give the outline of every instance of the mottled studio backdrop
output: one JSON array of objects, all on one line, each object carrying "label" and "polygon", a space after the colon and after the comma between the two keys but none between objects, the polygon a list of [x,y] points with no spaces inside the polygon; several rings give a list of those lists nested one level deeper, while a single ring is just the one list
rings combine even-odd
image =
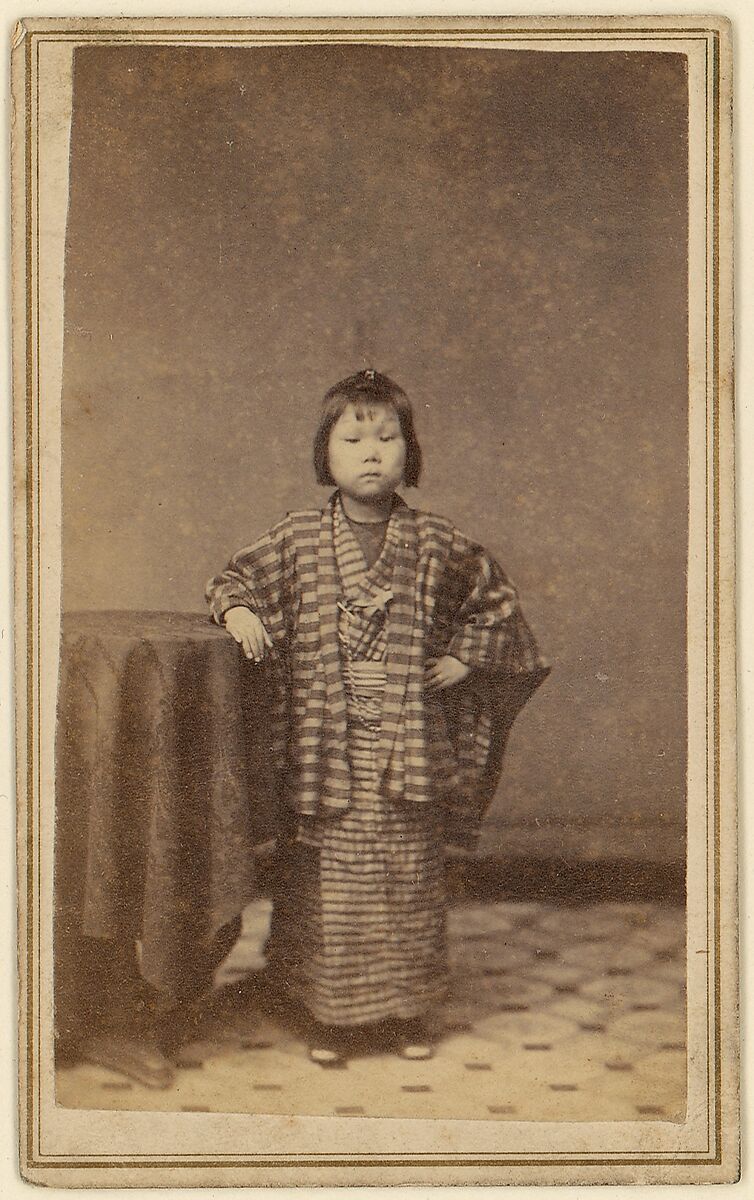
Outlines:
[{"label": "mottled studio backdrop", "polygon": [[65,304],[64,423],[64,607],[202,610],[204,579],[287,509],[323,501],[310,467],[310,443],[320,396],[336,379],[370,364],[393,375],[414,398],[426,460],[425,478],[409,501],[445,513],[491,548],[515,579],[554,672],[515,729],[506,774],[488,829],[486,848],[530,854],[682,856],[685,796],[686,340],[687,84],[682,56],[648,53],[561,53],[398,47],[167,48],[112,46],[76,50]]}]

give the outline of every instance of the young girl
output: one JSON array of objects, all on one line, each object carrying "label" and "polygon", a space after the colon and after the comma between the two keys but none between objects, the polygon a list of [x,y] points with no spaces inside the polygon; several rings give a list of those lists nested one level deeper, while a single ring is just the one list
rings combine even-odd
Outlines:
[{"label": "young girl", "polygon": [[546,674],[510,581],[487,553],[444,518],[408,508],[395,489],[418,484],[422,460],[409,401],[400,386],[372,369],[347,378],[327,391],[313,446],[317,481],[336,488],[325,509],[291,512],[251,546],[239,552],[207,589],[212,613],[255,663],[267,662],[276,699],[271,750],[279,774],[281,831],[268,960],[270,973],[287,996],[301,1003],[312,1019],[310,1057],[323,1065],[338,1065],[345,1054],[346,1031],[388,1022],[398,1053],[419,1059],[432,1053],[431,1023],[447,987],[443,853],[446,844],[472,850],[482,816],[494,792],[505,740],[517,711]]}]

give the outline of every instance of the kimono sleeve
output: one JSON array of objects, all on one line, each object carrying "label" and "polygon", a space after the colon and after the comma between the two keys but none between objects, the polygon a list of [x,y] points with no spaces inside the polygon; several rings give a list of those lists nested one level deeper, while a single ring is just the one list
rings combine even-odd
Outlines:
[{"label": "kimono sleeve", "polygon": [[453,563],[457,601],[452,620],[452,634],[445,653],[474,668],[497,668],[514,674],[534,672],[543,666],[535,640],[524,618],[516,589],[499,564],[479,545],[456,532],[453,547]]},{"label": "kimono sleeve", "polygon": [[210,580],[206,588],[206,596],[213,619],[222,626],[225,613],[232,607],[245,606],[257,614],[276,643],[284,642],[288,636],[295,593],[295,569],[293,547],[289,523],[284,519],[252,544],[236,553],[225,570]]},{"label": "kimono sleeve", "polygon": [[475,669],[466,681],[443,693],[448,727],[451,731],[459,771],[456,784],[445,797],[445,837],[448,844],[471,852],[476,845],[481,823],[496,792],[508,738],[517,714],[550,672],[522,612],[516,589],[498,563],[480,546],[457,534],[454,541],[453,570],[454,591],[451,636],[445,651]]}]

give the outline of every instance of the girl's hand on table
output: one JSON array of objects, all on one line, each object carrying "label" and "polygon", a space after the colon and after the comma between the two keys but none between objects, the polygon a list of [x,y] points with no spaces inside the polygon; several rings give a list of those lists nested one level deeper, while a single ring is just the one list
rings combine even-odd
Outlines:
[{"label": "girl's hand on table", "polygon": [[271,857],[273,853],[277,850],[278,844],[277,838],[273,838],[261,843],[256,844],[252,849],[253,857],[258,860],[265,860]]},{"label": "girl's hand on table", "polygon": [[461,682],[469,675],[471,668],[452,656],[446,655],[436,659],[427,660],[425,672],[425,690],[430,693],[450,687]]},{"label": "girl's hand on table", "polygon": [[272,648],[273,644],[271,637],[258,616],[249,609],[243,606],[236,606],[226,611],[223,618],[225,627],[230,634],[240,645],[246,657],[258,663],[264,659],[268,649]]}]

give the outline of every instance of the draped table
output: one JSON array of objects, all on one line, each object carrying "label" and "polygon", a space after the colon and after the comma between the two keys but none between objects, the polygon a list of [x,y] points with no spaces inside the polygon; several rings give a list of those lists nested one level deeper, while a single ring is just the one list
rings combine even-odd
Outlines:
[{"label": "draped table", "polygon": [[265,670],[250,663],[227,634],[199,615],[158,612],[82,612],[66,615],[63,624],[56,752],[55,896],[56,963],[56,1024],[60,1034],[71,1034],[84,1019],[85,991],[99,986],[88,974],[92,947],[137,947],[141,979],[170,1002],[204,987],[242,911],[255,894],[254,849],[275,836],[277,826],[265,721],[269,696]]}]

